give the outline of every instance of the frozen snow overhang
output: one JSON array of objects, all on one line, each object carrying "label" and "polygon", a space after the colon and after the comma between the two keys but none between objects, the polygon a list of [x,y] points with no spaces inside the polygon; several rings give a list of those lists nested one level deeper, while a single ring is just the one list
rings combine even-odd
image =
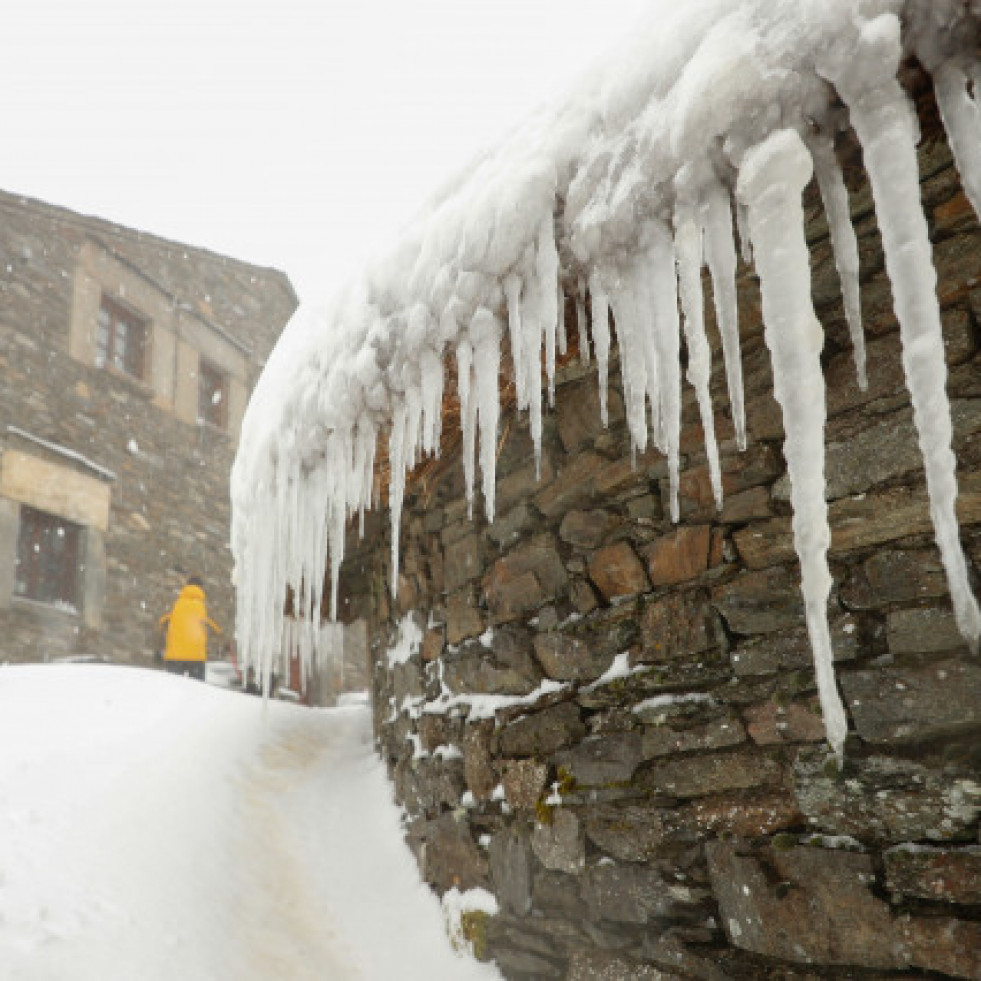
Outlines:
[{"label": "frozen snow overhang", "polygon": [[[932,516],[960,630],[976,650],[981,632],[981,613],[969,587],[954,509],[957,491],[935,270],[917,182],[917,117],[897,76],[901,64],[913,58],[929,73],[963,184],[976,212],[981,208],[981,119],[973,88],[980,75],[980,0],[697,0],[657,12],[648,30],[583,79],[567,101],[530,119],[444,192],[388,254],[323,310],[300,309],[275,349],[250,403],[233,472],[233,545],[239,594],[238,634],[245,660],[263,666],[279,642],[285,589],[320,582],[330,567],[335,596],[347,520],[370,506],[378,434],[388,431],[394,567],[405,476],[421,455],[438,453],[446,358],[456,359],[468,496],[479,472],[488,519],[493,519],[501,341],[507,339],[518,407],[528,412],[536,447],[540,442],[543,388],[551,394],[557,353],[563,349],[559,296],[563,288],[577,299],[581,330],[590,332],[604,409],[611,331],[616,333],[630,436],[636,450],[655,444],[669,459],[673,517],[677,512],[682,329],[688,349],[688,378],[697,391],[716,499],[721,501],[703,317],[702,268],[709,269],[723,344],[731,412],[739,444],[745,436],[735,285],[736,250],[733,220],[760,277],[765,331],[782,411],[806,614],[829,742],[841,757],[847,723],[834,680],[826,614],[829,533],[824,492],[825,389],[819,358],[824,338],[810,299],[810,259],[803,231],[802,190],[815,176],[828,218],[860,384],[865,376],[856,240],[834,142],[846,130],[858,139],[871,185],[903,344],[903,361],[926,471]],[[321,615],[318,590],[305,597],[313,626]]]}]

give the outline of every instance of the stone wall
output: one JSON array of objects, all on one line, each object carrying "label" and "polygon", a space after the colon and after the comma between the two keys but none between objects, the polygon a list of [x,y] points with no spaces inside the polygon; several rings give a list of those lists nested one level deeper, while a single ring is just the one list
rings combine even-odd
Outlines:
[{"label": "stone wall", "polygon": [[[186,576],[195,572],[204,578],[211,615],[231,633],[235,603],[230,578],[228,478],[238,433],[186,422],[148,385],[74,357],[70,343],[74,289],[83,250],[93,250],[140,284],[164,310],[227,343],[229,335],[249,362],[245,384],[251,388],[279,331],[295,308],[297,297],[283,274],[40,203],[0,193],[0,455],[27,454],[45,464],[81,474],[108,490],[109,510],[106,526],[85,529],[86,594],[79,614],[12,597],[12,568],[17,542],[17,501],[0,497],[0,662],[45,660],[66,655],[92,655],[149,665],[157,638],[156,619],[171,606]],[[75,453],[102,470],[77,462]]]},{"label": "stone wall", "polygon": [[[780,412],[773,399],[755,278],[743,267],[739,291],[751,445],[743,454],[734,449],[716,337],[713,392],[724,467],[725,507],[715,511],[692,391],[685,402],[680,525],[666,518],[666,463],[655,453],[631,461],[620,393],[611,392],[611,428],[601,429],[595,376],[577,364],[565,367],[547,427],[540,479],[536,477],[526,420],[509,414],[502,421],[496,522],[487,526],[479,499],[469,521],[457,458],[409,495],[404,522],[398,600],[390,604],[385,521],[375,518],[342,570],[343,614],[369,620],[376,740],[408,816],[407,836],[425,878],[436,891],[481,886],[494,891],[502,911],[467,923],[477,949],[509,978],[634,979],[981,977],[981,667],[957,635],[931,526],[889,291],[869,189],[859,181],[851,194],[861,250],[870,385],[857,390],[827,231],[819,205],[808,195],[815,303],[827,333],[827,462],[834,582],[830,611],[838,673],[851,724],[844,770],[839,773],[823,739],[791,536]],[[936,251],[960,473],[962,535],[976,581],[981,554],[981,234],[943,143],[922,150],[923,194]],[[420,630],[410,658],[392,663],[387,654],[406,615]]]}]

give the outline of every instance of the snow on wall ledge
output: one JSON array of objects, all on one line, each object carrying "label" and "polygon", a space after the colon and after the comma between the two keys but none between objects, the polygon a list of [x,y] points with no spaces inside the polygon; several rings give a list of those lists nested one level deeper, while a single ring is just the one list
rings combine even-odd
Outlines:
[{"label": "snow on wall ledge", "polygon": [[676,520],[681,396],[680,337],[683,328],[688,354],[687,380],[696,388],[717,504],[722,493],[709,390],[710,362],[703,320],[702,268],[708,268],[722,338],[730,405],[740,449],[746,441],[736,304],[736,226],[744,256],[752,256],[761,282],[765,335],[782,412],[806,615],[829,742],[840,758],[848,724],[835,683],[827,619],[829,528],[824,493],[825,389],[820,363],[823,334],[812,305],[800,193],[814,175],[827,212],[860,386],[866,384],[856,238],[833,145],[837,132],[850,125],[861,144],[881,230],[934,523],[960,630],[976,651],[981,631],[979,605],[970,591],[954,508],[957,491],[939,307],[927,225],[919,203],[916,115],[896,78],[901,60],[914,54],[934,78],[941,114],[968,197],[981,215],[981,113],[973,95],[980,75],[981,0],[698,0],[659,12],[646,33],[586,76],[565,103],[532,117],[439,197],[391,251],[324,309],[301,309],[288,326],[261,377],[247,412],[231,482],[239,641],[245,662],[269,672],[283,632],[283,599],[290,585],[307,617],[299,648],[305,665],[315,653],[321,610],[319,589],[303,590],[330,571],[334,598],[347,521],[372,505],[375,449],[380,432],[389,432],[394,585],[405,476],[421,457],[439,450],[445,358],[456,358],[468,500],[479,469],[488,521],[493,519],[502,338],[510,345],[518,407],[528,412],[537,454],[541,445],[543,389],[552,396],[556,358],[567,342],[559,313],[562,291],[576,297],[584,356],[591,336],[604,417],[611,330],[616,332],[629,431],[635,451],[655,444],[669,461],[672,518]]}]

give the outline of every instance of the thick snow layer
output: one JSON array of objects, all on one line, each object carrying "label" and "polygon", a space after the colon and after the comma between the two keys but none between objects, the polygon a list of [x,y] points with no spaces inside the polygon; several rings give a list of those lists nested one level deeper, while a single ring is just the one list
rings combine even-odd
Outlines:
[{"label": "thick snow layer", "polygon": [[170,981],[346,979],[368,981],[499,978],[497,970],[454,951],[447,932],[457,932],[460,910],[488,907],[486,895],[454,894],[444,909],[422,881],[405,842],[384,767],[372,750],[368,707],[316,710],[263,700],[160,673],[116,666],[42,665],[0,668],[0,976],[7,981]]},{"label": "thick snow layer", "polygon": [[[914,53],[934,76],[942,114],[965,188],[976,207],[981,197],[981,116],[975,101],[981,4],[959,0],[694,0],[657,11],[650,24],[585,76],[566,101],[539,112],[445,188],[385,255],[323,309],[301,309],[284,332],[250,401],[233,474],[233,546],[239,595],[238,635],[244,659],[267,669],[281,650],[283,597],[291,584],[304,616],[320,618],[319,586],[329,568],[335,598],[346,523],[374,503],[373,454],[383,433],[389,441],[394,591],[398,580],[399,523],[406,473],[423,454],[437,453],[445,364],[454,359],[460,396],[465,480],[471,503],[478,480],[488,518],[493,519],[501,340],[508,341],[518,408],[527,412],[538,455],[544,400],[553,394],[555,357],[565,344],[562,292],[574,299],[579,330],[593,344],[604,423],[611,336],[617,339],[629,431],[635,451],[655,444],[669,458],[671,515],[677,517],[681,331],[689,349],[688,379],[697,391],[715,497],[721,499],[703,322],[702,267],[708,269],[722,338],[731,422],[740,448],[746,443],[735,286],[736,242],[761,275],[766,336],[783,413],[805,605],[830,741],[840,756],[847,724],[834,681],[824,602],[830,583],[826,555],[829,532],[824,497],[824,388],[819,359],[823,333],[813,311],[800,193],[814,173],[826,207],[860,384],[865,382],[856,243],[832,142],[844,126],[854,128],[868,168],[901,330],[904,366],[925,465],[931,511],[960,629],[975,649],[981,635],[981,613],[969,587],[955,515],[956,479],[935,272],[917,185],[915,115],[896,78],[902,57]],[[312,657],[316,631],[301,652]]]}]

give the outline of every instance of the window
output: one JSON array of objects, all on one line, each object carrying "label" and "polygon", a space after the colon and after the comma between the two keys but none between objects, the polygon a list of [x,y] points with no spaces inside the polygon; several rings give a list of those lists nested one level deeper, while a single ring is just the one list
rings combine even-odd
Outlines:
[{"label": "window", "polygon": [[147,324],[146,320],[103,295],[98,315],[95,362],[98,367],[110,366],[140,380],[144,377]]},{"label": "window", "polygon": [[208,423],[222,429],[227,427],[228,378],[224,372],[201,360],[199,371],[198,421]]},{"label": "window", "polygon": [[66,608],[78,612],[78,561],[80,553],[81,527],[49,513],[22,505],[20,511],[20,525],[16,566],[15,592],[17,596]]}]

